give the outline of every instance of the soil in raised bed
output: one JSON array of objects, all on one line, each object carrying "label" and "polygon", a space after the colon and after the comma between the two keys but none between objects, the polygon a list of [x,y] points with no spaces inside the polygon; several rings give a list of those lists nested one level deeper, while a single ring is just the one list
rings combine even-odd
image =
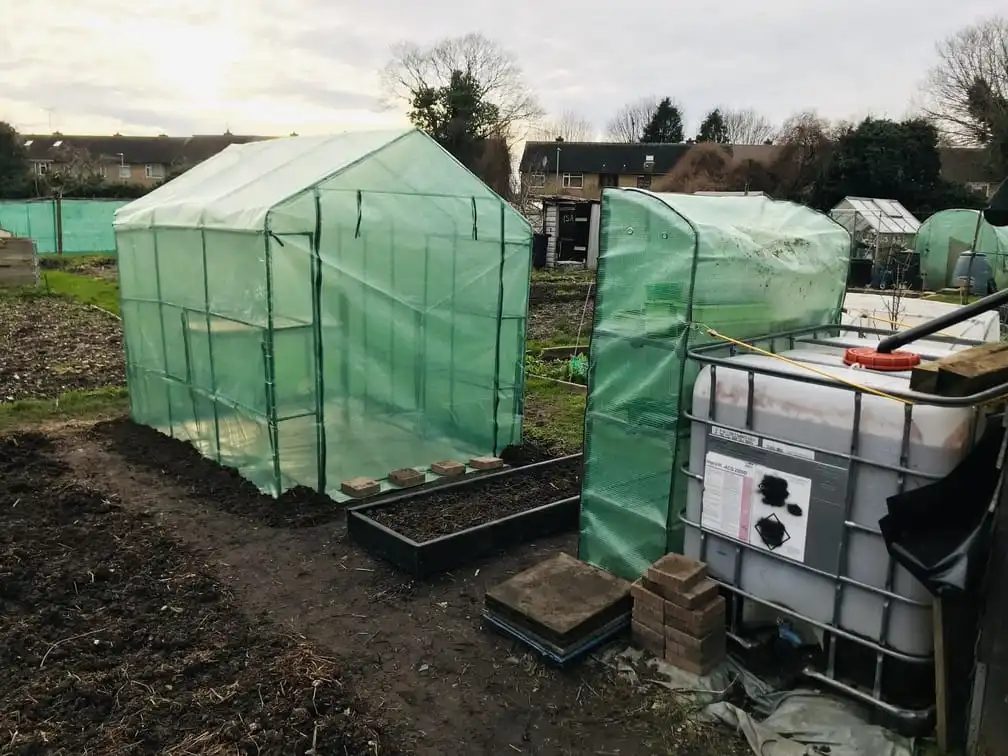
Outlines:
[{"label": "soil in raised bed", "polygon": [[117,498],[74,482],[47,439],[36,434],[0,438],[0,724],[4,753],[182,754],[265,753],[400,753],[384,734],[383,724],[365,713],[361,703],[343,684],[336,664],[293,635],[281,635],[264,619],[249,620],[199,556],[167,538],[155,517],[124,509]]},{"label": "soil in raised bed", "polygon": [[[277,499],[261,494],[253,484],[243,478],[236,469],[220,465],[204,456],[191,444],[171,438],[148,426],[142,426],[124,418],[98,423],[91,432],[92,436],[131,463],[155,472],[166,480],[185,489],[195,497],[209,499],[222,511],[257,520],[270,527],[295,528],[315,526],[342,518],[345,512],[343,506],[315,490],[300,486],[286,492]],[[507,447],[501,455],[509,465],[517,467],[545,460],[555,456],[545,447],[533,443]]]},{"label": "soil in raised bed", "polygon": [[418,542],[422,542],[470,528],[580,494],[582,459],[578,458],[542,468],[535,468],[454,487],[409,499],[386,507],[377,507],[368,511],[368,515],[385,526]]}]

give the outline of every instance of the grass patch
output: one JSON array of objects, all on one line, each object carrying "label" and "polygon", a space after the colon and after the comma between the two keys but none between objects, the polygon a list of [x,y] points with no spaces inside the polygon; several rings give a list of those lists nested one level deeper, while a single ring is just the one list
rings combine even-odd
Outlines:
[{"label": "grass patch", "polygon": [[586,398],[585,394],[574,392],[551,382],[529,378],[526,382],[524,435],[526,439],[548,446],[558,454],[569,454],[581,451],[583,444],[583,429]]},{"label": "grass patch", "polygon": [[[962,305],[962,299],[961,295],[957,293],[953,294],[947,294],[938,293],[921,297],[922,300],[946,303],[958,305]],[[977,295],[972,295],[968,298],[970,303],[978,301],[981,297]]]},{"label": "grass patch", "polygon": [[48,270],[41,273],[41,285],[47,293],[71,298],[82,303],[93,305],[116,315],[120,316],[120,305],[118,285],[115,281],[104,280],[60,270]]},{"label": "grass patch", "polygon": [[85,420],[99,420],[126,414],[130,405],[126,388],[104,388],[95,390],[67,392],[54,400],[27,400],[4,403],[0,403],[0,431],[4,431],[56,421]]}]

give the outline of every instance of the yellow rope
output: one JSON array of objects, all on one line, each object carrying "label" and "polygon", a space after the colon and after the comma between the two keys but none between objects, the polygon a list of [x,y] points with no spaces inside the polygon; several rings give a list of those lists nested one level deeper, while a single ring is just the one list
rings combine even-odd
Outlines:
[{"label": "yellow rope", "polygon": [[770,357],[788,364],[792,366],[818,375],[827,379],[845,384],[869,394],[888,399],[907,405],[914,405],[913,401],[895,396],[815,368],[806,363],[799,362],[724,335],[708,327],[705,332],[713,337],[746,349],[766,357]]}]

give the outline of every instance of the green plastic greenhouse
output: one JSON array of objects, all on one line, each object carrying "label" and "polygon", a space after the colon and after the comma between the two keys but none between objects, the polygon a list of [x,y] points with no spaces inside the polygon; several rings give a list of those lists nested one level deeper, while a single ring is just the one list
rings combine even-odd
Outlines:
[{"label": "green plastic greenhouse", "polygon": [[968,209],[951,209],[938,212],[931,216],[920,226],[915,239],[915,250],[920,256],[925,289],[935,291],[952,285],[952,278],[956,262],[961,254],[972,249],[976,240],[976,250],[988,257],[998,289],[1008,288],[1008,229],[995,227],[985,221],[980,211]]},{"label": "green plastic greenhouse", "polygon": [[407,130],[286,138],[233,146],[117,212],[115,221],[132,419],[192,444],[273,495],[300,484],[339,498],[340,482],[358,476],[383,479],[393,470],[495,452],[520,441],[531,231],[523,217],[421,131]]},{"label": "green plastic greenhouse", "polygon": [[697,367],[685,357],[687,349],[712,341],[711,330],[736,339],[838,322],[845,290],[851,240],[847,231],[833,220],[806,207],[756,196],[697,196],[608,189],[603,193],[594,331],[591,340],[589,388],[585,430],[585,455],[579,555],[583,559],[629,580],[637,577],[654,561],[669,551],[681,552],[683,533],[677,516],[685,504],[686,478],[678,469],[688,459],[689,425],[680,421],[680,412],[690,405]]}]

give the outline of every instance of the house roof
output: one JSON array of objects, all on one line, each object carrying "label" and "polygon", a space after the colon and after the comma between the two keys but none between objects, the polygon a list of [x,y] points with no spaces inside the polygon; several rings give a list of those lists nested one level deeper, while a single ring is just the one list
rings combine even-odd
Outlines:
[{"label": "house roof", "polygon": [[201,162],[233,144],[243,144],[270,138],[268,137],[226,134],[220,135],[197,135],[186,137],[159,136],[155,137],[82,135],[62,135],[57,133],[48,135],[21,135],[29,160],[58,160],[67,149],[85,150],[98,160],[119,163],[121,154],[123,162],[129,164],[192,164]]},{"label": "house roof", "polygon": [[994,170],[988,151],[984,148],[966,147],[946,147],[940,148],[941,166],[942,176],[948,180],[956,183],[965,184],[975,182],[997,183],[1005,178]]},{"label": "house roof", "polygon": [[[521,172],[539,172],[550,174],[557,172],[557,161],[559,148],[559,172],[626,174],[667,173],[692,146],[688,144],[668,144],[658,143],[646,144],[591,142],[541,142],[531,141],[526,143],[520,165]],[[649,168],[645,166],[648,156],[653,156],[653,165]]]},{"label": "house roof", "polygon": [[906,235],[916,233],[921,223],[898,201],[886,199],[847,197],[830,211],[830,216],[852,233],[866,229],[877,233]]}]

